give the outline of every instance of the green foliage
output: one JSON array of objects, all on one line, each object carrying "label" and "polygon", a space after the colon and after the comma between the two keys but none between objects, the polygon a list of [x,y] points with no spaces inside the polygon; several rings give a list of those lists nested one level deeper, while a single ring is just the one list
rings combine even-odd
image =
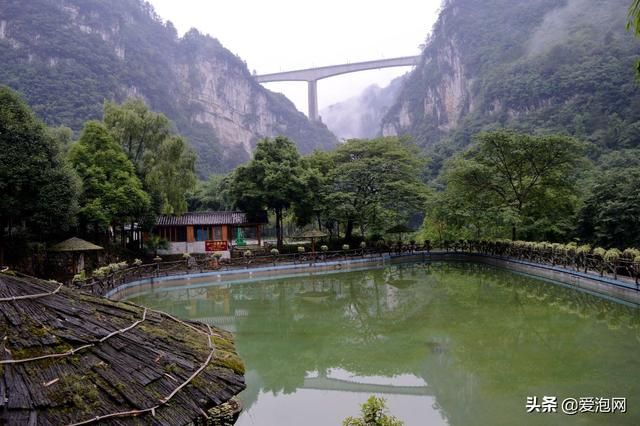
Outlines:
[{"label": "green foliage", "polygon": [[331,173],[331,185],[325,202],[333,209],[333,218],[347,223],[346,238],[350,239],[350,229],[354,226],[358,226],[363,236],[366,232],[381,233],[391,225],[406,221],[412,213],[423,211],[427,193],[427,189],[420,179],[420,173],[425,163],[424,158],[419,153],[416,146],[406,140],[395,137],[384,137],[371,140],[349,140],[338,148],[333,155],[334,168]]},{"label": "green foliage", "polygon": [[165,250],[169,248],[169,242],[166,240],[154,234],[149,236],[149,237],[145,242],[145,246],[148,251],[153,253],[155,257],[159,257],[157,255],[158,250]]},{"label": "green foliage", "polygon": [[141,182],[135,174],[134,167],[123,150],[112,138],[102,123],[91,121],[86,124],[79,141],[72,145],[68,153],[69,160],[76,170],[82,181],[80,220],[83,226],[88,226],[96,232],[105,230],[109,225],[116,224],[130,223],[143,216],[150,209],[150,199],[147,193],[143,191]]},{"label": "green foliage", "polygon": [[478,144],[463,154],[456,156],[450,163],[444,176],[449,200],[462,206],[461,214],[478,221],[493,222],[510,226],[515,240],[518,227],[528,236],[554,236],[566,234],[571,228],[577,202],[577,172],[582,160],[583,145],[570,138],[559,136],[533,136],[505,130],[500,130],[478,135]]},{"label": "green foliage", "polygon": [[403,422],[396,418],[387,414],[386,400],[383,398],[378,398],[372,395],[366,402],[361,405],[361,417],[357,418],[349,417],[343,421],[343,426],[404,426]]},{"label": "green foliage", "polygon": [[196,156],[181,137],[174,136],[164,140],[155,152],[149,154],[147,164],[148,172],[145,180],[151,191],[161,194],[163,202],[162,212],[166,214],[181,214],[187,211],[187,202],[186,197],[187,191],[191,190],[196,186],[195,168]]},{"label": "green foliage", "polygon": [[208,181],[199,181],[194,190],[187,195],[188,211],[228,211],[233,207],[233,203],[228,192],[231,175],[216,175],[214,174],[209,176]]},{"label": "green foliage", "polygon": [[587,196],[578,218],[578,235],[582,238],[604,246],[640,246],[640,240],[640,178],[640,165],[629,164],[634,160],[639,161],[633,151],[629,153],[628,166],[621,164],[616,157],[609,157],[609,161],[605,162],[602,169],[597,171],[591,193]]},{"label": "green foliage", "polygon": [[48,239],[66,231],[75,223],[75,215],[78,209],[77,196],[79,185],[77,176],[61,155],[60,147],[43,124],[37,120],[29,108],[16,93],[4,86],[0,86],[0,194],[0,264],[5,242],[5,232],[26,226],[23,230],[33,235],[36,240]]},{"label": "green foliage", "polygon": [[285,137],[277,137],[273,139],[263,139],[257,144],[253,159],[247,164],[236,169],[230,182],[229,193],[237,207],[248,212],[256,212],[266,209],[273,210],[276,216],[276,230],[278,246],[280,249],[283,243],[282,224],[283,212],[291,207],[295,201],[305,196],[306,191],[305,172],[302,161],[294,143]]},{"label": "green foliage", "polygon": [[157,196],[162,205],[158,211],[167,214],[181,214],[187,211],[186,193],[194,188],[196,183],[195,172],[196,157],[183,138],[172,134],[171,123],[164,115],[150,111],[146,104],[141,99],[130,99],[121,105],[105,101],[104,110],[104,122],[112,136],[121,146],[134,165],[138,174],[148,191]]}]

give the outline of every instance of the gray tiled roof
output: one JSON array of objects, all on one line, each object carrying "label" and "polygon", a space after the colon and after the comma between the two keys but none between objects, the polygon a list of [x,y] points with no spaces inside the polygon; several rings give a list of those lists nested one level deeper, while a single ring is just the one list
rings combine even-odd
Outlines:
[{"label": "gray tiled roof", "polygon": [[251,219],[245,212],[237,212],[221,211],[219,212],[196,212],[186,213],[181,216],[167,215],[159,215],[156,220],[156,225],[161,226],[208,225],[237,225],[263,223],[267,223],[267,217],[266,212],[262,212]]}]

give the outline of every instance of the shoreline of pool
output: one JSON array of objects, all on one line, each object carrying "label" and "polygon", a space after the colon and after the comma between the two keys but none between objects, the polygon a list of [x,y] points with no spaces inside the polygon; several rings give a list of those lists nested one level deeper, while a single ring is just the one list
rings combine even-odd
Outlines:
[{"label": "shoreline of pool", "polygon": [[[608,277],[591,274],[556,266],[541,264],[510,258],[476,253],[458,252],[419,252],[413,253],[377,256],[358,259],[346,259],[324,262],[288,264],[221,271],[215,271],[147,278],[123,284],[110,290],[105,297],[118,301],[151,290],[171,290],[184,287],[194,288],[216,284],[244,283],[261,279],[265,280],[379,268],[398,263],[448,261],[477,262],[545,279],[577,289],[640,305],[640,292],[635,285]],[[171,285],[178,280],[181,285]]]}]

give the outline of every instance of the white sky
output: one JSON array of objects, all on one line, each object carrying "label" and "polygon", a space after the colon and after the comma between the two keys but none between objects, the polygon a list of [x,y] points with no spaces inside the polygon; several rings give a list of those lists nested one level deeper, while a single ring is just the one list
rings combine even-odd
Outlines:
[{"label": "white sky", "polygon": [[[419,45],[425,42],[437,15],[442,0],[322,0],[318,1],[298,0],[148,0],[163,19],[172,21],[181,35],[193,27],[218,39],[223,45],[246,61],[250,70],[260,74],[353,62],[420,54]],[[333,77],[318,82],[318,97],[320,109],[358,94],[370,84],[386,85],[395,77],[403,74],[410,69],[402,67],[368,71]],[[307,113],[307,86],[305,82],[265,83],[266,88],[283,93],[292,100],[301,112]]]}]

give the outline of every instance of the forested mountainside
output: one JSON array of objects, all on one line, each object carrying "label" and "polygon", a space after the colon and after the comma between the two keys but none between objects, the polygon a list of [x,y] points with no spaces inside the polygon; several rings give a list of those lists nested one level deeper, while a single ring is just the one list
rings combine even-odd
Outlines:
[{"label": "forested mountainside", "polygon": [[332,105],[320,111],[321,119],[333,133],[341,139],[364,138],[374,138],[381,135],[380,124],[382,119],[386,114],[389,108],[395,101],[404,81],[405,75],[392,80],[388,86],[381,88],[375,84],[366,88],[360,95]]},{"label": "forested mountainside", "polygon": [[226,171],[249,159],[251,150],[260,137],[282,134],[295,140],[301,152],[331,148],[337,142],[335,137],[324,125],[311,122],[284,96],[266,90],[252,78],[244,62],[221,45],[219,41],[192,30],[180,38],[171,22],[163,23],[149,4],[141,0],[0,0],[0,82],[20,92],[39,117],[50,125],[66,125],[77,131],[86,120],[101,118],[104,99],[122,101],[128,97],[141,97],[155,110],[165,113],[175,124],[179,132],[186,137],[199,155],[198,167],[200,175]]},{"label": "forested mountainside", "polygon": [[444,159],[468,144],[478,131],[499,127],[508,127],[527,132],[568,134],[594,143],[591,157],[596,158],[603,152],[638,146],[640,141],[640,87],[636,79],[634,64],[640,54],[640,43],[625,28],[629,0],[447,0],[423,52],[421,62],[407,79],[395,103],[383,119],[382,130],[385,135],[409,134],[433,156],[432,173],[437,173]]}]

